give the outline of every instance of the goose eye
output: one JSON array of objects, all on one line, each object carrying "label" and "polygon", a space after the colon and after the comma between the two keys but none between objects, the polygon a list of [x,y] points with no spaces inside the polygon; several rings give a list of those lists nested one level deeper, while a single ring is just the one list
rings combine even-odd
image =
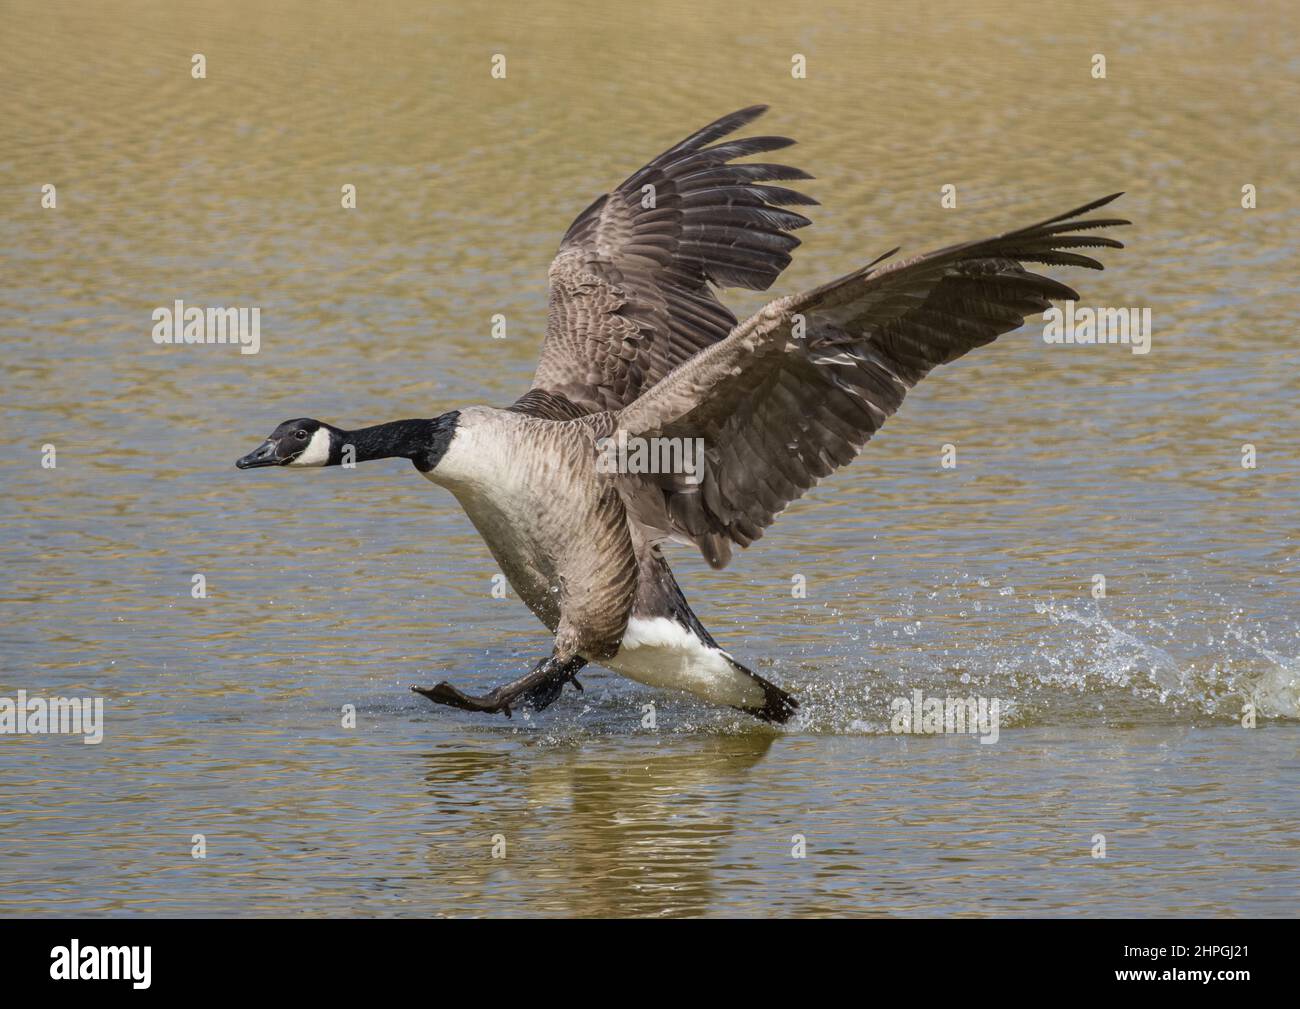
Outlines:
[{"label": "goose eye", "polygon": [[300,429],[295,432],[295,436],[299,441],[306,440],[308,436],[306,431]]}]

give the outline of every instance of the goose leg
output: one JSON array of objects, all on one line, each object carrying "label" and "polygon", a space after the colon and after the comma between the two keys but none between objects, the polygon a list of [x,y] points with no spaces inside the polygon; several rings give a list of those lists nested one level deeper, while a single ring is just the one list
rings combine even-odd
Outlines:
[{"label": "goose leg", "polygon": [[588,661],[578,656],[565,660],[552,656],[541,661],[528,673],[514,681],[494,689],[482,696],[468,695],[444,681],[431,688],[412,687],[411,689],[434,702],[471,711],[491,713],[500,712],[511,718],[511,706],[518,702],[524,703],[539,711],[551,704],[559,695],[565,682],[572,682],[580,692],[582,688],[575,675]]}]

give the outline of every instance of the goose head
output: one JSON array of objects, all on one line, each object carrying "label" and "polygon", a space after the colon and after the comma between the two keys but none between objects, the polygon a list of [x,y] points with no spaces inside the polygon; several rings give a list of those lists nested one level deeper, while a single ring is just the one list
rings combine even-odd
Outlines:
[{"label": "goose head", "polygon": [[310,417],[284,421],[254,450],[236,461],[235,465],[241,469],[275,466],[307,466],[316,467],[337,464],[341,456],[342,432]]}]

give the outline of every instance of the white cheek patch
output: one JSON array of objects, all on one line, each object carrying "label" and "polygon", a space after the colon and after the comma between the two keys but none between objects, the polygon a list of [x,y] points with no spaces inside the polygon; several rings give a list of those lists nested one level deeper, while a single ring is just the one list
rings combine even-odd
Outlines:
[{"label": "white cheek patch", "polygon": [[322,426],[313,435],[306,449],[287,465],[294,466],[326,466],[329,460],[331,440],[329,430]]}]

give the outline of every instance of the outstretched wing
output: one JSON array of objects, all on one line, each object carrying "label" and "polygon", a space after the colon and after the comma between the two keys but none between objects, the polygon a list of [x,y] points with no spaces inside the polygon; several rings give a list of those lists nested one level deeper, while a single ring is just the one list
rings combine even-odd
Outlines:
[{"label": "outstretched wing", "polygon": [[987,240],[962,244],[883,266],[876,263],[809,292],[774,301],[692,361],[677,369],[617,415],[617,426],[630,436],[703,439],[706,453],[701,481],[692,484],[682,475],[642,476],[628,508],[635,521],[663,536],[694,542],[713,567],[726,566],[733,544],[748,547],[792,500],[837,468],[849,463],[928,371],[1023,325],[1025,318],[1048,309],[1050,299],[1078,299],[1071,287],[1025,270],[1023,263],[1103,268],[1100,262],[1073,249],[1123,246],[1116,240],[1082,232],[1130,223],[1120,219],[1073,220],[1121,196],[1117,193],[1046,221]]},{"label": "outstretched wing", "polygon": [[766,106],[756,106],[727,115],[669,149],[586,209],[571,225],[550,268],[550,304],[547,334],[531,389],[514,407],[554,419],[621,408],[701,350],[724,338],[736,324],[735,316],[718,301],[710,285],[766,290],[787,264],[798,240],[786,233],[811,222],[783,206],[816,204],[812,199],[768,182],[811,178],[804,172],[780,165],[757,163],[731,164],[734,159],[785,148],[794,142],[785,137],[754,137],[714,143],[764,113]]}]

